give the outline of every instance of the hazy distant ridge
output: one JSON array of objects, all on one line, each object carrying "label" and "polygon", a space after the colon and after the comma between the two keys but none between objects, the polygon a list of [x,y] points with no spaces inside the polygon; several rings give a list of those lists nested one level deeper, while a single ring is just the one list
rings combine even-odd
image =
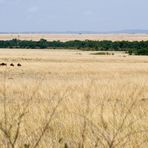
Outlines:
[{"label": "hazy distant ridge", "polygon": [[113,31],[101,31],[103,32],[99,31],[98,32],[96,31],[67,31],[63,32],[53,31],[47,31],[31,32],[0,32],[0,34],[125,34],[123,33],[130,34],[148,34],[148,30],[133,29],[132,31],[132,29],[130,30],[131,29],[127,30]]}]

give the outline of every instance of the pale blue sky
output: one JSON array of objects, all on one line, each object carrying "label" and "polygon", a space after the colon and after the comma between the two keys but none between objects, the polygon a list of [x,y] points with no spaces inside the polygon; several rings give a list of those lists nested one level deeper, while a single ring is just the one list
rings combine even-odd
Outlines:
[{"label": "pale blue sky", "polygon": [[143,29],[148,30],[148,0],[0,0],[0,32],[26,32],[54,31],[60,32],[67,31],[112,31],[116,30],[137,29]]}]

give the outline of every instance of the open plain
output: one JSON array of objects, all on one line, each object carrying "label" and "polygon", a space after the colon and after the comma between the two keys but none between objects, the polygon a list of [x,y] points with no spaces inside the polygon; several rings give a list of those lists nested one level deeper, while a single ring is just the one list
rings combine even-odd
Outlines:
[{"label": "open plain", "polygon": [[78,34],[23,34],[19,33],[21,34],[0,34],[0,40],[9,40],[13,39],[26,40],[30,40],[37,41],[41,39],[46,39],[48,41],[52,41],[57,40],[65,42],[65,41],[76,40],[103,40],[120,41],[126,40],[129,41],[147,41],[148,39],[148,34],[80,34],[82,33]]},{"label": "open plain", "polygon": [[[37,147],[51,147],[56,148],[67,147],[72,148],[83,147],[87,148],[94,147],[102,148],[107,147],[111,148],[120,147],[127,147],[144,148],[148,146],[148,124],[147,126],[148,119],[148,58],[143,56],[129,56],[121,52],[117,52],[113,55],[92,55],[93,52],[73,50],[45,50],[17,49],[0,49],[0,61],[7,63],[7,66],[0,66],[0,147],[2,148],[7,146],[16,147],[34,148]],[[22,67],[16,67],[17,63],[21,63]],[[10,62],[14,64],[14,68],[9,66]]]}]

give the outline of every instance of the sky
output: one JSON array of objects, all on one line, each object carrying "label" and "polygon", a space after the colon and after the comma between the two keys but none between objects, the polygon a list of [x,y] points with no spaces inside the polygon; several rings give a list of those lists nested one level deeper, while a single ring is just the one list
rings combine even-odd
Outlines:
[{"label": "sky", "polygon": [[84,31],[102,32],[113,31],[125,30],[130,29],[135,29],[148,30],[148,0],[0,0],[0,32],[51,32]]}]

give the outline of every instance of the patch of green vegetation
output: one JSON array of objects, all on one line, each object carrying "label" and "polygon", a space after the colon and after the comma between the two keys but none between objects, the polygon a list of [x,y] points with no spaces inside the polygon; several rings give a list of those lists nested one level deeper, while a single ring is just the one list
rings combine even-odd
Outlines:
[{"label": "patch of green vegetation", "polygon": [[98,52],[94,53],[91,53],[91,55],[114,55],[114,53],[104,52]]},{"label": "patch of green vegetation", "polygon": [[[126,41],[106,41],[108,40],[100,41],[93,41],[89,40],[81,41],[77,40],[64,42],[58,41],[48,41],[44,39],[42,39],[39,41],[29,41],[13,39],[13,40],[4,41],[0,41],[0,48],[24,48],[29,49],[27,48],[36,49],[77,49],[91,51],[124,51],[130,54],[131,55],[148,55],[148,41],[132,41],[134,42]],[[107,54],[105,53],[98,53],[99,55],[103,54]]]},{"label": "patch of green vegetation", "polygon": [[144,48],[144,49],[130,50],[129,49],[129,53],[128,51],[129,55],[148,55],[148,48]]}]

